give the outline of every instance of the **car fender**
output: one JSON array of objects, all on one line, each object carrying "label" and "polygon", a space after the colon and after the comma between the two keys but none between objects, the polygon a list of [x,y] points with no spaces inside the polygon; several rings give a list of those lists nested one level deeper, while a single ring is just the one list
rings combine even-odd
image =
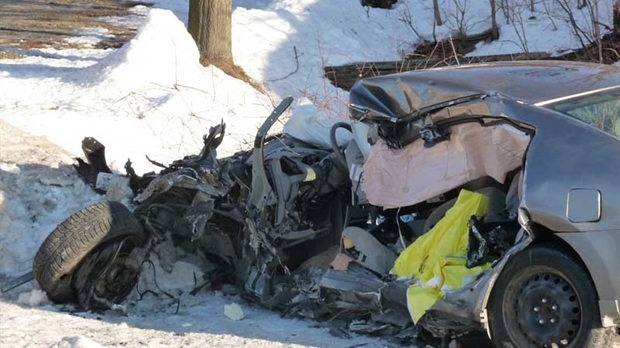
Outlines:
[{"label": "car fender", "polygon": [[589,272],[598,294],[601,322],[604,327],[610,327],[616,325],[620,322],[620,277],[617,270],[618,264],[618,247],[620,244],[620,231],[616,230],[609,231],[596,231],[576,233],[556,233],[556,236],[560,238],[568,244],[576,252],[583,262]]}]

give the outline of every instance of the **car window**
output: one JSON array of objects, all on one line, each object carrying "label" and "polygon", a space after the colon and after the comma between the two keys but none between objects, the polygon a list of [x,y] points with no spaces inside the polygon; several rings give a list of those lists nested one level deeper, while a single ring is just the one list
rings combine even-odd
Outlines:
[{"label": "car window", "polygon": [[549,107],[553,109],[577,118],[610,134],[620,137],[620,88],[580,97],[574,98],[556,103]]}]

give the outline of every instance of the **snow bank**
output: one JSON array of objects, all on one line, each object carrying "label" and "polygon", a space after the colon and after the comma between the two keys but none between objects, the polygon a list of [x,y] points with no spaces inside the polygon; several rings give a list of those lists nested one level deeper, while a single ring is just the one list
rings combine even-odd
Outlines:
[{"label": "snow bank", "polygon": [[279,96],[292,95],[296,97],[304,96],[316,105],[318,113],[323,113],[332,118],[341,119],[346,118],[346,108],[348,93],[332,86],[323,76],[322,68],[326,66],[371,61],[400,59],[402,50],[410,48],[411,36],[404,23],[398,20],[399,14],[398,10],[364,9],[358,0],[340,0],[336,2],[309,0],[282,0],[261,6],[252,1],[239,1],[233,13],[233,26],[232,31],[234,60],[254,79],[267,85],[269,90]]},{"label": "snow bank", "polygon": [[[119,50],[108,50],[107,55],[86,51],[74,52],[68,59],[54,51],[0,66],[2,76],[2,95],[0,99],[0,118],[36,135],[43,135],[73,153],[81,153],[80,145],[83,137],[91,135],[107,146],[107,158],[120,170],[127,159],[131,158],[138,174],[157,169],[145,159],[145,154],[161,162],[168,163],[185,155],[196,153],[202,148],[202,137],[210,127],[223,121],[227,123],[229,131],[220,152],[230,154],[240,149],[247,140],[251,138],[262,121],[271,111],[272,103],[268,98],[244,82],[231,77],[214,67],[203,68],[198,61],[198,49],[183,24],[169,10],[151,9],[136,37]],[[33,98],[22,98],[30,94]]]},{"label": "snow bank", "polygon": [[[582,43],[574,33],[574,29],[570,21],[568,13],[559,5],[558,1],[540,1],[535,3],[533,12],[529,6],[529,1],[512,0],[508,2],[512,8],[512,11],[497,10],[497,19],[500,35],[500,39],[489,43],[479,43],[476,50],[467,55],[484,55],[509,54],[526,52],[547,52],[553,55],[557,55],[582,47]],[[594,29],[588,7],[578,8],[579,2],[568,1],[566,4],[581,32],[582,39],[587,43],[585,36],[594,37]],[[599,15],[600,33],[605,34],[608,28],[612,27],[612,0],[602,0],[597,2]],[[478,2],[474,5],[483,16],[467,18],[468,23],[480,22],[482,30],[491,28],[489,15],[488,2]]]},{"label": "snow bank", "polygon": [[196,44],[181,22],[169,11],[155,9],[150,11],[145,21],[134,38],[130,42],[108,56],[105,61],[91,68],[101,81],[105,81],[106,84],[115,84],[127,91],[132,91],[146,83],[150,83],[172,88],[176,83],[195,83],[200,77],[199,54]]},{"label": "snow bank", "polygon": [[0,159],[0,274],[16,276],[31,270],[33,258],[40,244],[54,228],[71,214],[85,206],[97,202],[100,198],[78,178],[71,166],[72,159],[66,152],[43,138],[31,136],[0,120],[0,148],[2,152]]}]

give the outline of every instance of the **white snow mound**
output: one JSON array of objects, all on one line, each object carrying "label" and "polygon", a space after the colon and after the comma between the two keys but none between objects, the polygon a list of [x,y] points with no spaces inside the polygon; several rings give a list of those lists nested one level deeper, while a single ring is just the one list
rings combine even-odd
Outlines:
[{"label": "white snow mound", "polygon": [[49,348],[103,348],[103,346],[96,342],[84,336],[80,335],[78,336],[65,337],[59,342],[54,344]]},{"label": "white snow mound", "polygon": [[146,82],[171,87],[181,81],[194,80],[196,71],[187,67],[197,67],[199,63],[199,54],[196,44],[182,22],[170,11],[158,9],[152,9],[134,39],[110,55],[103,63],[105,67],[101,70],[102,80],[113,80],[136,85]]},{"label": "white snow mound", "polygon": [[138,174],[158,169],[145,159],[145,155],[165,163],[199,152],[202,146],[202,136],[222,120],[227,123],[227,135],[218,153],[231,154],[242,148],[244,143],[252,138],[261,122],[271,112],[272,102],[267,97],[243,81],[230,77],[217,68],[200,66],[197,46],[181,21],[168,10],[152,9],[148,14],[136,37],[120,49],[111,51],[107,56],[92,56],[97,61],[86,68],[82,59],[74,61],[63,59],[29,57],[27,63],[37,66],[63,66],[42,84],[39,79],[24,79],[19,76],[36,72],[34,68],[18,66],[21,73],[2,78],[2,94],[0,98],[0,118],[35,135],[46,135],[48,139],[75,154],[81,154],[80,141],[86,136],[94,137],[106,146],[106,157],[113,167],[121,169],[127,158],[131,159]]},{"label": "white snow mound", "polygon": [[0,275],[17,276],[32,270],[32,261],[41,243],[56,226],[70,215],[85,206],[100,201],[100,197],[80,180],[71,166],[72,161],[69,155],[61,149],[43,138],[32,136],[0,120],[0,148],[2,152],[0,159]]}]

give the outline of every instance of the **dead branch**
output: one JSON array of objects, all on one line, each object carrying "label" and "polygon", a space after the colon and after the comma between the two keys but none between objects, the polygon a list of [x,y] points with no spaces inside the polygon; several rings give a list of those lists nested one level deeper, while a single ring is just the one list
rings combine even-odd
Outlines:
[{"label": "dead branch", "polygon": [[291,76],[299,71],[299,64],[298,53],[296,47],[297,46],[293,46],[294,52],[294,56],[296,64],[296,67],[294,71],[290,73],[283,77],[275,79],[267,80],[267,81],[271,82],[283,80]]}]

